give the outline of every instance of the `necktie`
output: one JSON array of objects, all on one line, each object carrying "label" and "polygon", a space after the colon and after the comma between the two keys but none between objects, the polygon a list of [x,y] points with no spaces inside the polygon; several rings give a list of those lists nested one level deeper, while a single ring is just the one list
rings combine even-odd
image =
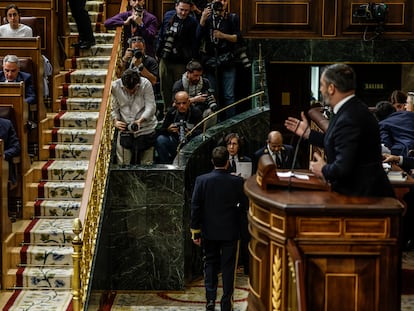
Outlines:
[{"label": "necktie", "polygon": [[280,153],[275,153],[275,159],[276,159],[275,163],[276,163],[278,168],[281,168],[282,164],[281,157]]},{"label": "necktie", "polygon": [[236,164],[233,156],[231,159],[230,165],[231,163],[231,166],[230,171],[235,173],[236,171]]}]

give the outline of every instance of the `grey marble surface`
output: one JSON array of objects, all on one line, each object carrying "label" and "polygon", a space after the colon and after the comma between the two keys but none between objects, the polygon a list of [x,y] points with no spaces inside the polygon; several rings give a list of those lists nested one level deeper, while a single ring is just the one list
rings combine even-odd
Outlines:
[{"label": "grey marble surface", "polygon": [[[136,167],[115,168],[111,170],[105,207],[105,215],[102,227],[102,239],[97,260],[94,288],[108,288],[120,290],[179,290],[183,288],[184,284],[183,212],[184,178],[183,170],[172,166],[166,167],[154,166],[150,168]],[[103,266],[110,271],[105,280],[99,280],[99,273]]]},{"label": "grey marble surface", "polygon": [[261,40],[253,39],[247,39],[248,44],[249,54],[254,58],[258,58],[259,45],[261,45],[262,55],[265,60],[269,62],[282,62],[280,61],[293,62],[360,62],[368,63],[375,62],[414,62],[414,40],[390,40],[381,39],[369,41],[364,41],[361,37],[361,40],[341,39],[330,40],[318,39],[265,39]]}]

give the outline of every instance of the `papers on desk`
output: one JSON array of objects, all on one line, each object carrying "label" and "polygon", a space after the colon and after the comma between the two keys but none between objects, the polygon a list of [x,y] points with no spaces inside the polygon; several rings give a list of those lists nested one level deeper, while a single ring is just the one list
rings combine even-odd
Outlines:
[{"label": "papers on desk", "polygon": [[245,179],[249,178],[252,174],[252,162],[238,162],[237,165],[237,174]]},{"label": "papers on desk", "polygon": [[389,171],[387,175],[389,180],[392,181],[406,181],[407,177],[407,174],[405,172],[401,171]]},{"label": "papers on desk", "polygon": [[280,172],[278,171],[276,172],[278,177],[283,177],[285,178],[294,177],[298,179],[304,180],[308,180],[310,179],[308,175],[304,174],[296,173],[291,171],[285,172]]}]

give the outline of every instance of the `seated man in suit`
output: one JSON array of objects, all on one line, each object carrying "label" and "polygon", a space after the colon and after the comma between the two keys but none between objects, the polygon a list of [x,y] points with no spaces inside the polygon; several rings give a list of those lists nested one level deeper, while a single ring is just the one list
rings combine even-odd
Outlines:
[{"label": "seated man in suit", "polygon": [[[15,130],[11,121],[7,119],[0,118],[0,137],[4,142],[4,157],[6,161],[11,162],[12,158],[20,154],[21,150],[20,143]],[[16,182],[16,177],[13,170],[9,170],[9,179],[14,185]]]},{"label": "seated man in suit", "polygon": [[381,141],[391,152],[391,154],[396,155],[408,156],[410,150],[414,149],[414,115],[412,112],[403,110],[397,111],[390,101],[384,101],[377,102],[375,114],[379,122]]},{"label": "seated man in suit", "polygon": [[270,154],[276,165],[280,169],[292,169],[293,153],[293,148],[291,145],[283,144],[283,138],[282,134],[278,131],[271,131],[268,135],[267,141],[267,145],[256,151],[254,155],[254,163],[253,172],[256,172],[259,159],[264,154]]},{"label": "seated man in suit", "polygon": [[3,60],[3,70],[0,74],[0,82],[19,82],[23,81],[25,85],[25,100],[27,104],[36,104],[36,96],[32,80],[32,74],[20,71],[20,65],[19,58],[15,55],[6,55]]}]

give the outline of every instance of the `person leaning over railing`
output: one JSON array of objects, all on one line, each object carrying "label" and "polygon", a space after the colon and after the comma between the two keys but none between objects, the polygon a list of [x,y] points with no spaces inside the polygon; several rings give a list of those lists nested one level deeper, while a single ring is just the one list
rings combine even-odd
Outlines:
[{"label": "person leaning over railing", "polygon": [[155,40],[158,30],[159,23],[157,17],[152,14],[145,9],[144,10],[145,0],[130,0],[129,3],[131,9],[125,12],[119,13],[109,18],[105,21],[104,26],[110,30],[119,26],[124,26],[123,39],[124,45],[123,52],[128,48],[128,39],[137,36],[144,38],[146,45],[146,51],[148,55],[155,57],[155,48],[154,46]]},{"label": "person leaning over railing", "polygon": [[112,117],[114,125],[118,130],[116,149],[116,153],[118,164],[153,164],[155,136],[155,128],[157,124],[155,99],[153,89],[149,80],[143,77],[135,70],[131,69],[127,69],[122,75],[120,79],[115,80],[112,84]]}]

